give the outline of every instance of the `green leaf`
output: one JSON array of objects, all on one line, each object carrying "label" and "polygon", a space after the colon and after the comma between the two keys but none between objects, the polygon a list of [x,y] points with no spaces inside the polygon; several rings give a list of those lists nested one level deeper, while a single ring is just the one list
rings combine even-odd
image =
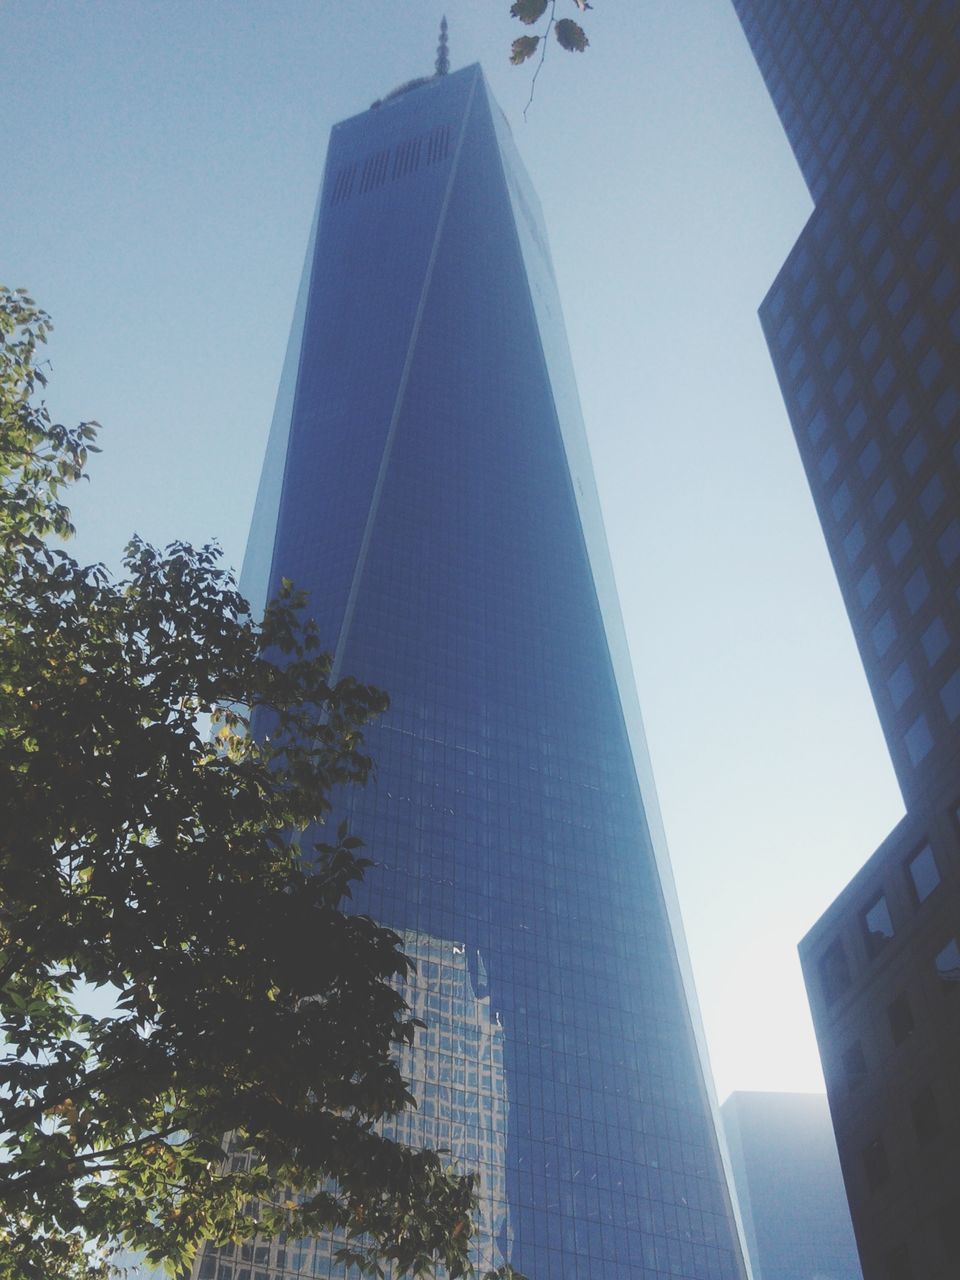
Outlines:
[{"label": "green leaf", "polygon": [[511,16],[518,19],[525,24],[531,25],[540,20],[547,8],[547,0],[516,0],[510,9]]},{"label": "green leaf", "polygon": [[563,48],[569,51],[583,52],[589,44],[589,40],[581,27],[574,21],[570,19],[562,19],[557,21],[554,28],[557,40]]},{"label": "green leaf", "polygon": [[540,41],[540,36],[522,36],[513,41],[510,61],[514,65],[519,65],[534,55]]}]

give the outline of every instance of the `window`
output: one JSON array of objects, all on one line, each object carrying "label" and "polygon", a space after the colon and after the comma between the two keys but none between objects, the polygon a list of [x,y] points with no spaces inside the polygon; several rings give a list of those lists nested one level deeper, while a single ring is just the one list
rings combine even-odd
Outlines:
[{"label": "window", "polygon": [[949,643],[947,631],[942,619],[939,615],[931,622],[922,635],[921,642],[928,664],[932,667],[947,649]]},{"label": "window", "polygon": [[891,613],[887,609],[872,628],[872,640],[878,656],[883,657],[897,638],[896,626]]},{"label": "window", "polygon": [[940,699],[948,719],[951,723],[960,717],[960,670],[958,668],[942,686],[940,692]]},{"label": "window", "polygon": [[923,217],[919,204],[914,203],[901,221],[901,230],[905,238],[912,239],[922,225]]},{"label": "window", "polygon": [[929,594],[929,584],[923,567],[918,567],[907,581],[904,587],[904,597],[910,610],[911,614],[915,614]]},{"label": "window", "polygon": [[894,379],[895,372],[892,360],[888,357],[883,362],[872,380],[878,395],[884,395],[889,388]]},{"label": "window", "polygon": [[881,285],[888,277],[894,266],[894,257],[892,251],[888,248],[881,255],[874,267],[873,272],[874,278],[878,285]]},{"label": "window", "polygon": [[910,413],[910,406],[905,396],[901,394],[894,402],[887,415],[887,420],[894,434],[898,434],[909,419]]},{"label": "window", "polygon": [[887,301],[887,307],[891,315],[897,315],[901,311],[909,296],[909,291],[905,282],[901,279],[896,284],[888,296]]},{"label": "window", "polygon": [[869,362],[875,353],[879,345],[880,339],[879,329],[876,324],[872,324],[867,331],[860,343],[860,350],[865,361]]},{"label": "window", "polygon": [[845,426],[848,436],[851,441],[855,439],[860,433],[866,422],[867,416],[862,403],[858,401],[850,411],[845,420]]},{"label": "window", "polygon": [[872,475],[880,461],[880,452],[879,447],[876,441],[872,440],[867,445],[862,452],[858,460],[858,464],[861,472],[865,479]]},{"label": "window", "polygon": [[901,992],[887,1008],[887,1015],[894,1044],[898,1045],[904,1042],[913,1032],[915,1025],[911,1007],[906,992]]},{"label": "window", "polygon": [[941,1130],[941,1123],[938,1105],[931,1088],[927,1085],[913,1099],[911,1105],[911,1115],[918,1140],[922,1143],[927,1143],[937,1137]]},{"label": "window", "polygon": [[930,845],[926,844],[910,858],[906,864],[916,903],[921,905],[940,884],[940,874]]},{"label": "window", "polygon": [[894,929],[885,896],[881,893],[861,915],[861,922],[866,943],[867,955],[872,958],[879,954],[894,935]]},{"label": "window", "polygon": [[956,289],[957,283],[956,275],[949,265],[945,265],[935,278],[931,286],[931,293],[938,302],[944,303]]},{"label": "window", "polygon": [[954,937],[936,954],[934,962],[935,968],[940,985],[945,992],[952,992],[960,982],[960,946]]},{"label": "window", "polygon": [[874,510],[878,520],[882,520],[894,505],[895,499],[895,492],[892,482],[889,478],[883,482],[874,495],[872,501]]},{"label": "window", "polygon": [[835,519],[839,521],[846,513],[850,507],[851,497],[848,485],[844,481],[840,485],[831,499],[831,507]]},{"label": "window", "polygon": [[813,417],[808,424],[807,431],[808,436],[812,444],[817,444],[823,435],[826,429],[826,419],[822,408]]},{"label": "window", "polygon": [[886,1280],[913,1280],[913,1273],[910,1263],[909,1256],[906,1246],[902,1244],[896,1247],[887,1255],[886,1266]]},{"label": "window", "polygon": [[960,1197],[955,1197],[939,1208],[937,1217],[942,1243],[947,1257],[951,1260],[960,1259]]},{"label": "window", "polygon": [[858,583],[858,592],[861,604],[864,608],[868,607],[879,593],[880,587],[880,582],[877,570],[873,565],[863,574]]},{"label": "window", "polygon": [[860,1087],[867,1075],[867,1068],[861,1042],[857,1040],[841,1055],[841,1065],[848,1087],[852,1091]]},{"label": "window", "polygon": [[848,963],[841,941],[838,937],[825,951],[819,962],[819,972],[822,990],[825,1002],[829,1007],[851,986],[851,978]]},{"label": "window", "polygon": [[904,344],[910,351],[914,349],[926,330],[926,322],[922,312],[916,312],[906,324],[902,332],[901,337]]},{"label": "window", "polygon": [[904,740],[909,758],[912,765],[916,766],[923,760],[932,748],[933,744],[932,736],[925,716],[921,714],[909,728],[904,736]]},{"label": "window", "polygon": [[850,531],[844,538],[843,543],[848,562],[853,563],[857,559],[865,544],[865,535],[861,524],[858,520],[852,527]]},{"label": "window", "polygon": [[947,568],[951,567],[960,554],[960,520],[953,519],[937,542],[939,552],[944,564]]},{"label": "window", "polygon": [[844,369],[838,377],[834,384],[833,391],[834,400],[839,404],[843,404],[845,402],[853,388],[853,378],[849,369]]},{"label": "window", "polygon": [[887,681],[888,689],[895,709],[899,710],[904,704],[914,690],[914,681],[910,667],[907,661],[903,661],[898,666]]},{"label": "window", "polygon": [[917,372],[923,386],[929,388],[935,380],[943,366],[943,361],[937,349],[932,347],[928,351],[919,364]]},{"label": "window", "polygon": [[940,246],[935,236],[931,233],[926,236],[917,251],[916,258],[918,264],[922,270],[928,270],[940,254]]},{"label": "window", "polygon": [[889,1167],[884,1144],[881,1138],[877,1137],[862,1150],[862,1161],[867,1184],[870,1190],[875,1191],[886,1182],[889,1176]]},{"label": "window", "polygon": [[797,400],[802,408],[808,408],[815,395],[817,388],[812,374],[806,378],[800,386],[797,392]]},{"label": "window", "polygon": [[887,546],[891,559],[895,565],[899,565],[911,547],[913,541],[909,527],[905,521],[901,521],[888,540]]},{"label": "window", "polygon": [[920,495],[920,504],[925,516],[930,519],[934,516],[944,500],[944,489],[940,475],[934,475],[924,488]]},{"label": "window", "polygon": [[936,403],[934,411],[938,423],[941,429],[945,429],[954,421],[960,409],[960,393],[956,387],[951,384]]},{"label": "window", "polygon": [[911,476],[915,474],[927,456],[927,445],[922,435],[917,433],[907,446],[903,453],[903,462],[906,469]]},{"label": "window", "polygon": [[867,226],[860,239],[860,244],[862,252],[865,256],[869,256],[877,245],[881,237],[881,231],[879,226],[876,222],[872,222]]}]

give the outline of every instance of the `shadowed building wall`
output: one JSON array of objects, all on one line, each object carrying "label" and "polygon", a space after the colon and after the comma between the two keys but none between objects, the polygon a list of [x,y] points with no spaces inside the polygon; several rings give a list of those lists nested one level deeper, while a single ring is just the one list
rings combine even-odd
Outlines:
[{"label": "shadowed building wall", "polygon": [[817,207],[759,310],[812,493],[907,808],[906,817],[801,943],[801,956],[822,1054],[844,1176],[867,1280],[956,1280],[960,1267],[960,1013],[953,996],[960,922],[958,807],[960,800],[960,24],[955,0],[847,0],[843,3],[733,0]]}]

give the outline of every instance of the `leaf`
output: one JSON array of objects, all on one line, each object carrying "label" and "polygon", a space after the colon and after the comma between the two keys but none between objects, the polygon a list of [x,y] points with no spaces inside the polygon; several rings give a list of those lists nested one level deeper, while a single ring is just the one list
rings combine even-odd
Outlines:
[{"label": "leaf", "polygon": [[561,19],[556,22],[555,27],[556,38],[562,47],[569,51],[583,52],[589,44],[586,34],[578,24],[570,19]]},{"label": "leaf", "polygon": [[510,61],[514,65],[520,65],[526,60],[533,56],[540,42],[540,36],[522,36],[513,41]]},{"label": "leaf", "polygon": [[516,0],[510,9],[511,16],[528,25],[536,23],[543,15],[547,6],[547,0]]}]

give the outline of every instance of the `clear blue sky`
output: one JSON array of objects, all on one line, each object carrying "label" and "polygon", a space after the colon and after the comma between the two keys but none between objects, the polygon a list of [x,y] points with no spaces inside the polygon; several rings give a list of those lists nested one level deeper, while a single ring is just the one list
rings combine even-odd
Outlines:
[{"label": "clear blue sky", "polygon": [[0,153],[5,191],[0,207],[0,279],[29,287],[56,319],[50,404],[62,418],[98,417],[105,451],[75,505],[81,557],[112,562],[133,530],[156,542],[218,539],[239,566],[330,125],[432,65],[441,10],[448,12],[453,67],[480,60],[508,117],[544,205],[719,1093],[740,1089],[816,1089],[822,1084],[795,951],[796,942],[896,821],[902,809],[761,335],[755,310],[809,212],[809,201],[728,0],[598,0],[588,17],[592,48],[582,57],[551,49],[526,124],[521,117],[531,73],[508,66],[509,0],[274,0],[270,3],[114,0],[82,5],[34,1],[0,7],[0,75],[6,87]]}]

